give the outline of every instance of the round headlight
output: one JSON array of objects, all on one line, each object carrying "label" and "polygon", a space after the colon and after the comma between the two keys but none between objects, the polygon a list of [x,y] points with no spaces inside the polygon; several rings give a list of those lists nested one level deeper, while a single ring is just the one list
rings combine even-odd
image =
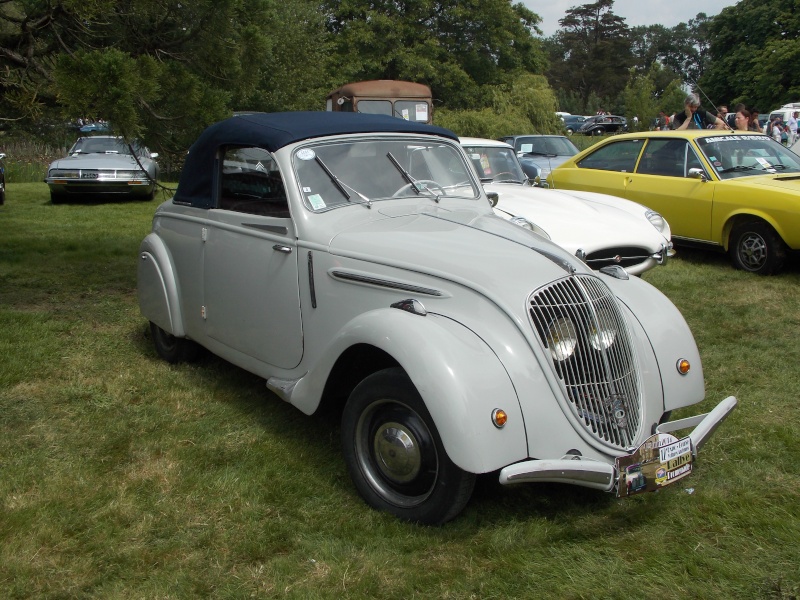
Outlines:
[{"label": "round headlight", "polygon": [[589,339],[590,343],[595,350],[600,351],[606,350],[613,344],[616,337],[616,329],[613,325],[613,322],[607,313],[599,312],[597,316],[599,321],[595,324],[592,324],[589,334]]},{"label": "round headlight", "polygon": [[578,343],[577,333],[574,325],[572,321],[565,317],[561,317],[552,321],[548,327],[546,335],[546,342],[549,350],[554,360],[561,362],[567,359],[573,355]]},{"label": "round headlight", "polygon": [[661,233],[665,235],[670,231],[666,220],[658,213],[656,211],[648,210],[645,215],[649,222]]}]

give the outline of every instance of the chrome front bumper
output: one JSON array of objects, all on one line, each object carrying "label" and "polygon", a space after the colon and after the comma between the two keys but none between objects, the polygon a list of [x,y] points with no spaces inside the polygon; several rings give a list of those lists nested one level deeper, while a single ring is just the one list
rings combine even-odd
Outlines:
[{"label": "chrome front bumper", "polygon": [[[614,464],[581,459],[577,455],[574,459],[530,460],[510,465],[500,471],[499,480],[501,484],[548,482],[566,483],[611,492],[615,489],[619,476]],[[692,455],[696,458],[697,452],[713,434],[717,428],[731,413],[737,405],[737,398],[730,396],[722,401],[708,413],[664,423],[658,426],[655,433],[669,433],[694,426],[688,437],[691,441]]]}]

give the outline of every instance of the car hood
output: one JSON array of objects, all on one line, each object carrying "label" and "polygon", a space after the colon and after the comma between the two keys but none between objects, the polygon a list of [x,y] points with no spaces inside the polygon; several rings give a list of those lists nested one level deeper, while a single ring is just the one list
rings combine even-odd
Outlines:
[{"label": "car hood", "polygon": [[744,185],[760,188],[765,187],[783,190],[795,194],[800,193],[800,174],[771,174],[767,175],[758,175],[750,177],[743,177],[727,180],[722,183],[732,184],[738,187]]},{"label": "car hood", "polygon": [[[101,154],[86,154],[69,156],[55,161],[50,165],[51,169],[55,168],[66,169],[125,169],[138,168],[135,158],[131,155],[119,154]],[[147,160],[141,160],[142,166],[147,167]]]},{"label": "car hood", "polygon": [[[413,208],[409,206],[392,206],[379,209],[380,216],[354,226],[335,235],[328,245],[332,254],[343,255],[456,282],[491,296],[500,295],[520,306],[519,298],[543,284],[564,276],[573,271],[591,272],[585,264],[542,237],[484,211],[464,208],[452,210],[440,207]],[[505,296],[501,290],[509,291]]]},{"label": "car hood", "polygon": [[563,155],[559,156],[527,156],[520,159],[520,163],[533,163],[540,167],[544,172],[548,172],[560,165],[572,157]]},{"label": "car hood", "polygon": [[645,217],[645,208],[624,200],[619,201],[620,206],[614,206],[616,199],[611,197],[601,199],[593,198],[593,194],[574,194],[562,191],[524,186],[515,186],[500,184],[489,184],[484,186],[487,191],[497,192],[500,198],[494,212],[503,218],[522,217],[545,230],[553,241],[572,253],[581,247],[587,254],[604,248],[627,246],[641,247],[656,253],[668,241]]}]

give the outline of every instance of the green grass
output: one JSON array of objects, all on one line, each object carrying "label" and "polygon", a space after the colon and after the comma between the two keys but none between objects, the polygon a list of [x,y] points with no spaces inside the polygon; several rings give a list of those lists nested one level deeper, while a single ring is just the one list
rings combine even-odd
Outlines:
[{"label": "green grass", "polygon": [[469,598],[795,598],[800,592],[800,526],[798,329],[800,268],[794,263],[780,277],[760,278],[732,270],[725,256],[680,250],[673,262],[644,276],[677,303],[698,338],[708,387],[704,410],[730,393],[739,396],[740,406],[706,446],[694,476],[674,489],[621,501],[599,492],[558,485],[503,487],[484,476],[463,515],[442,528],[415,527],[369,509],[354,492],[340,455],[337,424],[322,416],[306,417],[267,392],[263,381],[209,355],[193,366],[171,366],[156,358],[137,307],[135,281],[138,242],[148,231],[156,202],[49,204],[46,185],[11,183],[0,216],[0,598]]}]

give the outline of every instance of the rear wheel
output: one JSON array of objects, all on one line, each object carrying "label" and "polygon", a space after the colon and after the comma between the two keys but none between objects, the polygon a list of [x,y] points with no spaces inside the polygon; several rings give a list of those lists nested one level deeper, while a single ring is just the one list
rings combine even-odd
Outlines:
[{"label": "rear wheel", "polygon": [[173,364],[183,362],[191,362],[196,359],[199,352],[199,346],[193,341],[183,338],[178,338],[167,332],[151,321],[150,326],[151,336],[158,355],[164,360]]},{"label": "rear wheel", "polygon": [[784,242],[771,226],[761,221],[750,221],[737,226],[733,230],[730,237],[729,251],[734,264],[737,268],[761,275],[770,275],[779,271],[785,262],[786,256],[786,248]]},{"label": "rear wheel", "polygon": [[355,388],[347,402],[342,416],[342,440],[344,457],[352,479],[361,496],[373,507],[409,521],[432,525],[439,525],[455,517],[464,508],[472,493],[476,476],[460,469],[447,456],[434,423],[422,399],[408,376],[402,369],[394,368],[377,372],[366,378]]}]

